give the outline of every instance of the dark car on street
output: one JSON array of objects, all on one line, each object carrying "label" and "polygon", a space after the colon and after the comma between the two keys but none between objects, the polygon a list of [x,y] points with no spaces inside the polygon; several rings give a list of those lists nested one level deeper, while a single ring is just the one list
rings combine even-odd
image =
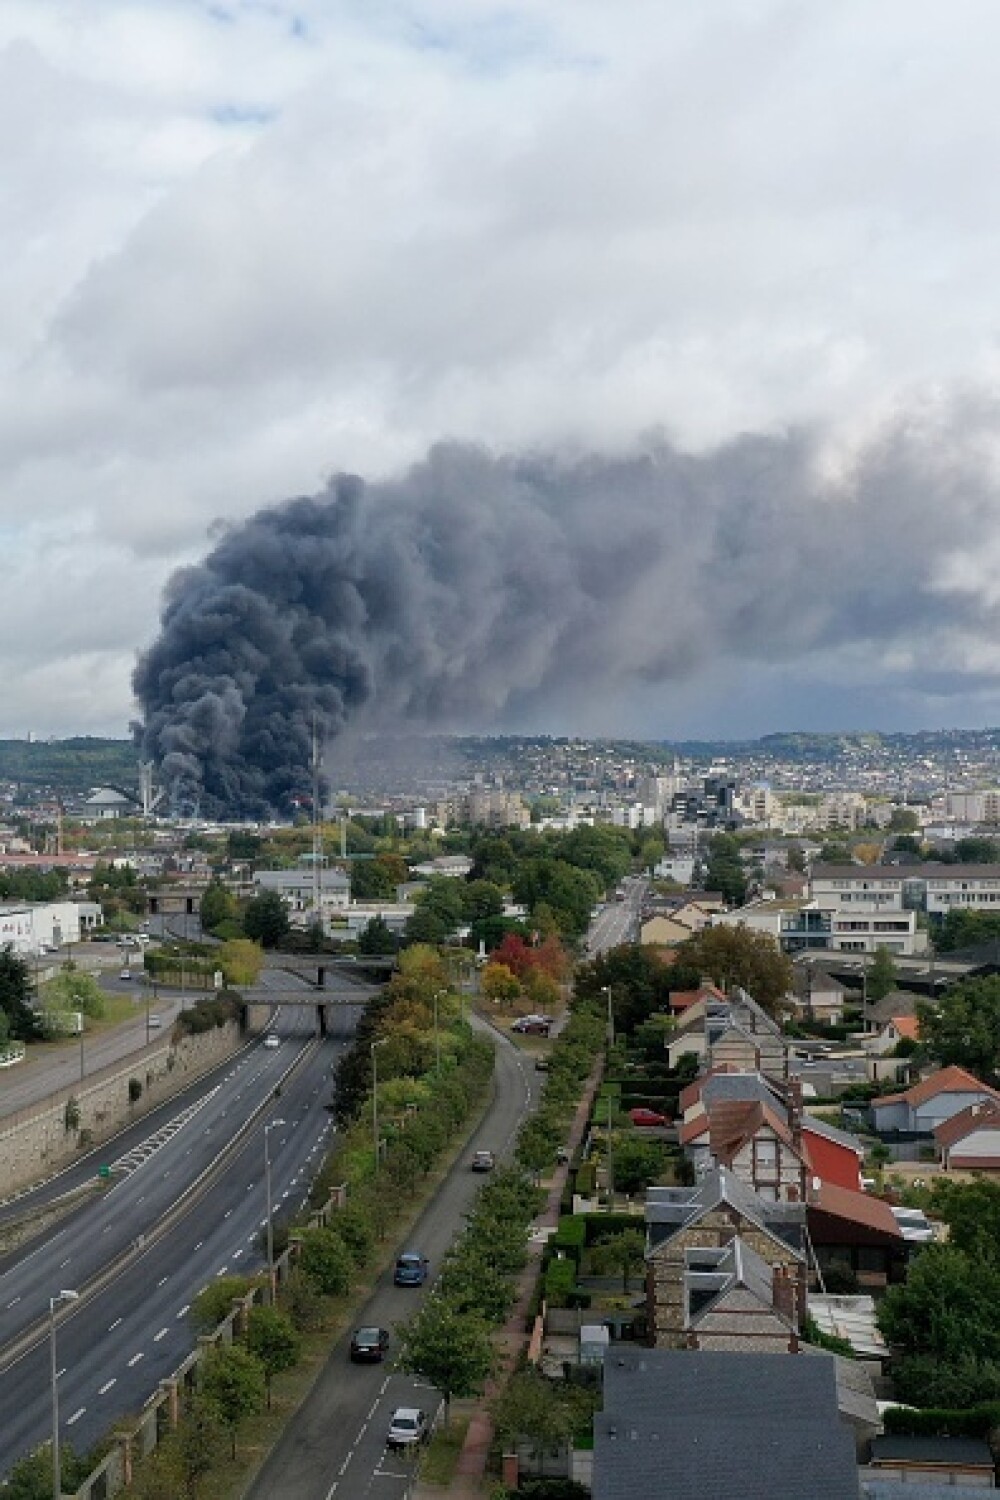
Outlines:
[{"label": "dark car on street", "polygon": [[382,1327],[367,1326],[356,1329],[350,1342],[350,1359],[355,1362],[381,1362],[387,1353],[389,1345],[389,1332]]},{"label": "dark car on street", "polygon": [[393,1278],[395,1285],[403,1287],[413,1287],[422,1285],[428,1276],[428,1259],[419,1252],[403,1252],[397,1259],[395,1266]]}]

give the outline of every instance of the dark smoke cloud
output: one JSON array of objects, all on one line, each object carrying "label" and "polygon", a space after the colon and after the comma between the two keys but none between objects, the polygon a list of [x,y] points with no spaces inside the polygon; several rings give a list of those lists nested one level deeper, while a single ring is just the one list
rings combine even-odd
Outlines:
[{"label": "dark smoke cloud", "polygon": [[998,498],[982,451],[996,415],[967,409],[923,426],[896,423],[832,473],[810,433],[742,437],[706,454],[686,454],[662,440],[633,458],[496,457],[472,446],[442,445],[400,479],[373,485],[341,474],[319,495],[264,510],[226,533],[202,564],[176,574],[166,590],[160,636],[138,662],[133,683],[144,715],[143,744],[181,799],[200,799],[203,810],[251,816],[282,808],[307,785],[312,717],[327,740],[353,723],[483,728],[558,700],[594,703],[631,685],[677,680],[725,656],[769,663],[855,643],[877,656],[884,647],[932,643],[940,630],[996,630],[995,610],[973,590],[942,590],[937,579],[943,555],[991,534]]}]

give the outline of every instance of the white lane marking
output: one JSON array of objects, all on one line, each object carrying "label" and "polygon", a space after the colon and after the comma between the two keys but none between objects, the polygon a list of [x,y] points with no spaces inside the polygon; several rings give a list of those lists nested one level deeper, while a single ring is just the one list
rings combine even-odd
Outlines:
[{"label": "white lane marking", "polygon": [[158,1282],[158,1287],[162,1287],[166,1282],[168,1280],[168,1276],[164,1275]]},{"label": "white lane marking", "polygon": [[116,1383],[116,1377],[112,1377],[99,1388],[98,1393],[100,1395],[106,1394]]},{"label": "white lane marking", "polygon": [[144,1353],[140,1351],[127,1361],[128,1367],[132,1367],[144,1358]]},{"label": "white lane marking", "polygon": [[185,1316],[190,1309],[190,1304],[186,1304],[177,1312],[176,1317],[178,1319]]},{"label": "white lane marking", "polygon": [[112,1331],[122,1323],[122,1318],[118,1317],[109,1327],[108,1332]]},{"label": "white lane marking", "polygon": [[62,1263],[60,1263],[59,1269],[63,1269],[70,1264],[71,1257],[67,1257]]},{"label": "white lane marking", "polygon": [[194,1250],[199,1250],[203,1245],[205,1241],[201,1240],[194,1245]]},{"label": "white lane marking", "polygon": [[154,1335],[153,1341],[157,1342],[167,1335],[168,1331],[168,1327],[164,1327]]},{"label": "white lane marking", "polygon": [[81,1407],[71,1416],[66,1421],[66,1426],[73,1426],[84,1414],[86,1410],[86,1407]]},{"label": "white lane marking", "polygon": [[12,1301],[7,1304],[7,1309],[11,1308],[17,1304],[21,1299],[19,1294]]}]

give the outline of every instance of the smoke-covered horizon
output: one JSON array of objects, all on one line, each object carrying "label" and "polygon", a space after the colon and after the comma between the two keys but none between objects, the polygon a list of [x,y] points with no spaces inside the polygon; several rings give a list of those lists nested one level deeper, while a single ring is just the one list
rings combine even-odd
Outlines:
[{"label": "smoke-covered horizon", "polygon": [[995,641],[998,618],[990,557],[1000,504],[992,463],[995,412],[969,403],[936,420],[899,419],[835,460],[816,432],[741,436],[706,453],[686,453],[661,438],[636,456],[528,454],[496,455],[470,445],[440,444],[399,478],[371,483],[338,473],[321,493],[269,507],[226,531],[199,565],[177,572],[165,591],[159,636],[135,666],[134,688],[143,712],[142,745],[180,801],[200,800],[204,810],[251,816],[282,809],[307,788],[312,721],[327,742],[355,728],[415,726],[472,732],[544,715],[546,707],[612,705],[630,690],[659,691],[730,659],[764,667],[831,652],[928,684],[1000,678]]}]

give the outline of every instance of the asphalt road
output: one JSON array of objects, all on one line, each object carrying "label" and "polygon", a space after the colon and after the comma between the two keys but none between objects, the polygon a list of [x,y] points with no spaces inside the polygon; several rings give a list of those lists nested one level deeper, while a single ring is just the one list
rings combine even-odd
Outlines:
[{"label": "asphalt road", "polygon": [[[413,1457],[386,1451],[384,1441],[394,1407],[408,1404],[435,1413],[441,1401],[436,1391],[392,1369],[392,1353],[386,1365],[352,1365],[348,1358],[349,1333],[336,1345],[321,1377],[246,1495],[251,1500],[401,1500],[413,1476]],[[432,1280],[484,1179],[469,1170],[473,1150],[491,1148],[502,1158],[509,1153],[518,1127],[538,1086],[530,1062],[505,1038],[498,1038],[495,1099],[470,1143],[401,1247],[419,1250],[430,1258]],[[387,1271],[357,1318],[357,1325],[393,1327],[411,1315],[426,1294],[426,1289],[395,1288]]]},{"label": "asphalt road", "polygon": [[[173,1371],[195,1342],[188,1312],[195,1295],[215,1276],[254,1269],[263,1263],[262,1234],[264,1219],[263,1118],[249,1130],[246,1145],[204,1197],[161,1238],[151,1242],[105,1290],[69,1308],[59,1327],[60,1398],[64,1437],[84,1451],[126,1414],[138,1411],[161,1379]],[[48,1310],[48,1298],[64,1287],[79,1287],[102,1265],[137,1241],[215,1157],[286,1072],[294,1051],[309,1044],[304,1029],[298,1038],[288,1034],[279,1049],[251,1048],[177,1131],[162,1131],[133,1156],[133,1168],[108,1194],[71,1219],[43,1244],[33,1246],[0,1277],[0,1336],[6,1343]],[[354,1023],[345,1015],[342,1034],[325,1039],[283,1089],[267,1117],[285,1121],[269,1133],[275,1218],[300,1208],[330,1132],[330,1074]],[[0,1370],[0,1473],[48,1436],[51,1421],[47,1339]],[[286,1032],[295,1025],[295,1016],[281,1017]]]},{"label": "asphalt road", "polygon": [[620,945],[638,941],[640,917],[642,902],[648,883],[640,877],[630,877],[622,882],[626,893],[624,901],[610,901],[595,916],[588,931],[585,949],[590,956],[596,956]]}]

